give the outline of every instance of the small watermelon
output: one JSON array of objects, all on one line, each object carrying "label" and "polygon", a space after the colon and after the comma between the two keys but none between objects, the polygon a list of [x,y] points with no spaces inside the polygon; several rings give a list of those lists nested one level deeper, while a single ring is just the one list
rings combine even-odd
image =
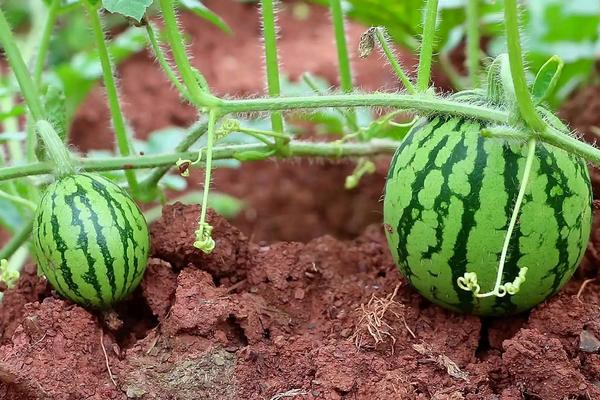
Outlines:
[{"label": "small watermelon", "polygon": [[482,293],[492,290],[496,279],[501,251],[520,185],[527,154],[527,143],[499,138],[484,138],[479,134],[484,122],[456,117],[436,116],[422,119],[412,128],[395,153],[387,177],[384,200],[384,219],[388,244],[399,270],[422,295],[434,303],[455,311],[484,315],[507,315],[527,310],[556,293],[571,277],[583,256],[590,235],[592,216],[592,197],[590,177],[584,160],[553,146],[538,142],[533,166],[517,224],[512,235],[501,282],[512,282],[523,267],[527,268],[526,279],[517,294],[480,298],[458,286],[457,280],[468,272],[476,272]]},{"label": "small watermelon", "polygon": [[93,308],[107,308],[128,296],[139,284],[143,276],[148,259],[150,243],[147,223],[141,211],[125,191],[109,180],[98,175],[84,173],[62,176],[49,186],[43,195],[34,217],[33,242],[38,266],[51,284],[60,294],[76,303]]}]

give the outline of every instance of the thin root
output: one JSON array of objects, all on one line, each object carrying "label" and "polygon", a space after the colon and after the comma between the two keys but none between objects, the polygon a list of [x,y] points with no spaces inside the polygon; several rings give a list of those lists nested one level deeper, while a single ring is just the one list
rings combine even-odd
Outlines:
[{"label": "thin root", "polygon": [[107,352],[103,342],[103,332],[101,329],[100,342],[101,346],[104,356],[106,365],[109,375],[110,378],[115,387],[118,388],[118,386],[115,380],[110,367]]},{"label": "thin root", "polygon": [[576,297],[579,302],[583,303],[583,302],[580,298],[583,293],[583,292],[588,284],[596,280],[596,278],[592,278],[590,279],[586,279],[582,284],[577,293]]},{"label": "thin root", "polygon": [[437,353],[437,354],[424,344],[413,344],[413,349],[420,354],[428,357],[428,361],[432,362],[436,364],[440,367],[446,370],[447,374],[455,378],[464,380],[468,382],[468,372],[461,370],[456,363],[444,354],[442,353]]},{"label": "thin root", "polygon": [[396,342],[396,338],[393,333],[394,328],[387,323],[385,319],[386,314],[390,314],[396,318],[402,320],[405,327],[412,337],[416,338],[414,332],[409,328],[404,316],[393,310],[392,307],[400,310],[403,306],[394,300],[401,284],[398,284],[392,293],[384,298],[377,298],[374,293],[367,304],[362,304],[360,310],[362,315],[356,326],[355,331],[351,338],[358,349],[365,347],[365,335],[368,334],[374,341],[373,348],[387,339],[391,339],[391,351],[394,352],[394,346]]},{"label": "thin root", "polygon": [[285,392],[279,393],[273,396],[270,400],[279,400],[288,397],[293,397],[306,395],[309,393],[301,389],[292,389]]}]

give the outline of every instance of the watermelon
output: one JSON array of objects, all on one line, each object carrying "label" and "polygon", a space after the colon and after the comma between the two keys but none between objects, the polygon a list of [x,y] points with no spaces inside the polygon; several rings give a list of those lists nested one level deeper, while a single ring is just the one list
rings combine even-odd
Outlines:
[{"label": "watermelon", "polygon": [[[531,174],[517,223],[512,235],[501,282],[513,282],[520,272],[526,271],[525,280],[516,294],[481,298],[459,287],[458,280],[467,273],[476,272],[482,293],[492,290],[496,281],[501,251],[520,185],[527,154],[527,143],[514,140],[481,137],[480,131],[486,122],[458,117],[432,116],[419,120],[407,135],[395,153],[387,177],[384,199],[384,219],[388,244],[395,262],[400,271],[417,291],[432,302],[454,311],[483,315],[509,315],[529,309],[553,295],[569,280],[582,258],[590,235],[592,215],[592,197],[590,177],[584,160],[553,146],[538,142]],[[555,117],[550,123],[564,127]]]},{"label": "watermelon", "polygon": [[46,189],[34,216],[33,243],[38,266],[51,284],[60,294],[76,303],[93,308],[107,308],[128,296],[139,284],[146,268],[150,244],[148,228],[145,218],[135,203],[124,190],[109,180],[98,175],[83,173],[60,177]]}]

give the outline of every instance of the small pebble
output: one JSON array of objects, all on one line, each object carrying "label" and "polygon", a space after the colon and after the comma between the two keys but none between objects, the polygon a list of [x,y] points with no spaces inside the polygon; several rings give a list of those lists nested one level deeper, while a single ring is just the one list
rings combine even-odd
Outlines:
[{"label": "small pebble", "polygon": [[279,335],[275,337],[273,341],[276,346],[280,347],[284,345],[285,344],[285,340],[284,336],[280,335]]},{"label": "small pebble", "polygon": [[220,355],[219,354],[215,354],[214,356],[213,354],[213,361],[215,365],[219,366],[223,366],[225,363],[225,362],[224,358]]},{"label": "small pebble", "polygon": [[215,339],[224,344],[228,342],[228,340],[227,336],[225,332],[221,330],[217,330],[214,335]]},{"label": "small pebble", "polygon": [[597,352],[600,348],[600,340],[590,332],[586,330],[582,330],[580,334],[580,342],[579,346],[580,350],[585,351],[583,352],[593,353]]},{"label": "small pebble", "polygon": [[305,291],[303,289],[299,288],[297,288],[294,293],[294,298],[298,300],[300,300],[304,299],[305,295]]}]

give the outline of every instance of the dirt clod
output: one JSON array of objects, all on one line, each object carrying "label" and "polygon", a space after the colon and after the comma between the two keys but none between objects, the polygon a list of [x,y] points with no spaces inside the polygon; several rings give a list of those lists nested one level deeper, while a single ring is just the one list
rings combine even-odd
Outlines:
[{"label": "dirt clod", "polygon": [[159,259],[151,258],[148,263],[145,279],[141,282],[141,287],[145,299],[153,314],[162,322],[171,306],[177,285],[177,274],[173,270],[170,264]]},{"label": "dirt clod", "polygon": [[248,260],[248,245],[246,237],[237,229],[231,226],[227,221],[212,210],[208,210],[207,221],[213,228],[212,236],[216,244],[215,249],[212,253],[207,254],[193,246],[195,239],[195,232],[198,228],[198,222],[200,215],[200,206],[184,207],[180,202],[173,205],[165,206],[162,213],[163,217],[151,226],[151,236],[153,240],[152,252],[153,256],[169,262],[178,269],[191,264],[212,274],[215,279],[228,278],[238,281],[245,278],[245,271]]},{"label": "dirt clod", "polygon": [[523,329],[512,339],[505,342],[503,359],[508,371],[522,391],[549,400],[561,400],[569,396],[583,396],[590,392],[600,394],[585,378],[578,370],[576,365],[569,359],[559,340],[545,336],[536,330],[528,329]]}]

